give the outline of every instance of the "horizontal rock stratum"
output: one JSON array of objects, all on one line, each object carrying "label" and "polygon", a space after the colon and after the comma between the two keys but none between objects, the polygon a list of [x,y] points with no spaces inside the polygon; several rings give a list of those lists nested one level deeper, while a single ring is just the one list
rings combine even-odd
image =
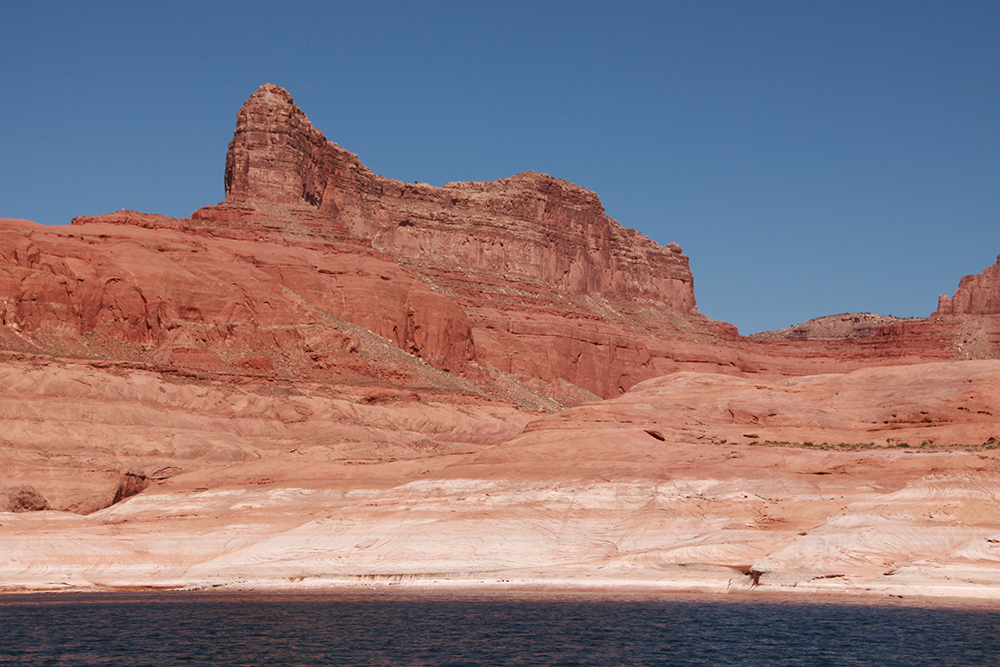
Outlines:
[{"label": "horizontal rock stratum", "polygon": [[971,278],[928,319],[904,320],[857,315],[823,318],[752,340],[698,312],[688,259],[676,243],[663,247],[607,216],[595,192],[531,170],[490,183],[410,184],[376,175],[314,127],[285,90],[266,83],[242,105],[226,159],[226,199],[180,219],[125,210],[50,228],[21,220],[0,221],[0,589],[10,590],[158,587],[539,586],[1000,596],[1000,378],[995,266]]},{"label": "horizontal rock stratum", "polygon": [[607,217],[597,195],[577,185],[536,172],[527,172],[494,182],[451,183],[439,188],[423,184],[408,184],[375,175],[360,163],[357,156],[329,141],[310,122],[284,89],[267,83],[255,92],[241,108],[226,160],[226,203],[257,202],[310,206],[344,225],[351,232],[408,261],[430,263],[453,270],[536,281],[568,294],[599,293],[609,298],[652,298],[686,314],[695,312],[693,282],[687,259],[678,245],[667,249]]},{"label": "horizontal rock stratum", "polygon": [[[367,403],[325,395],[321,388],[284,394],[151,373],[64,363],[48,369],[29,362],[7,364],[2,399],[5,423],[34,435],[34,445],[3,449],[5,466],[47,471],[57,488],[38,483],[54,504],[124,482],[125,470],[101,487],[97,468],[131,462],[133,475],[144,469],[144,491],[86,516],[49,510],[0,515],[0,574],[8,590],[146,586],[301,587],[435,586],[644,588],[661,590],[825,592],[996,597],[1000,590],[1000,442],[995,415],[1000,409],[1000,361],[975,361],[889,367],[768,382],[686,371],[643,383],[621,397],[530,420],[522,412],[488,403],[432,399]],[[74,459],[90,465],[90,475],[60,475]],[[31,420],[46,413],[48,433]],[[104,436],[101,446],[81,444]]]}]

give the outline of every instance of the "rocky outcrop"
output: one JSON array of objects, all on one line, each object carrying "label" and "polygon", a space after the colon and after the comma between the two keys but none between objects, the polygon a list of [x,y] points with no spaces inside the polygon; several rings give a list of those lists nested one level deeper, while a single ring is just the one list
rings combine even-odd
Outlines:
[{"label": "rocky outcrop", "polygon": [[[316,230],[341,230],[386,252],[446,300],[439,303],[440,310],[458,307],[471,321],[470,339],[448,327],[412,325],[416,338],[403,342],[404,349],[427,336],[435,337],[434,349],[453,349],[451,357],[473,350],[480,374],[499,371],[564,403],[618,395],[636,382],[679,368],[733,368],[732,352],[724,348],[737,338],[735,328],[697,313],[688,259],[676,242],[664,247],[607,217],[597,195],[577,185],[532,171],[493,182],[449,183],[443,187],[405,183],[373,174],[351,153],[324,138],[282,88],[267,83],[255,92],[241,109],[227,159],[226,202],[197,211],[193,217],[220,225],[244,225],[268,207],[281,206],[294,214],[273,224],[286,230],[304,222]],[[726,341],[721,350],[712,349],[718,341]]]},{"label": "rocky outcrop", "polygon": [[[844,321],[832,335],[827,320],[795,328],[772,342],[740,340],[735,328],[697,313],[688,259],[676,242],[663,247],[607,216],[596,193],[534,171],[491,182],[449,183],[443,187],[405,183],[373,174],[352,154],[323,137],[283,89],[267,83],[243,104],[227,156],[225,201],[180,220],[129,211],[75,220],[71,229],[45,228],[23,221],[4,221],[0,232],[0,348],[165,365],[204,373],[257,374],[383,386],[416,381],[418,386],[471,382],[463,387],[538,407],[618,396],[640,381],[680,370],[794,375],[855,369],[869,363],[908,363],[961,356],[991,357],[996,347],[988,336],[952,332],[953,323]],[[415,358],[452,377],[430,380]],[[961,287],[955,303],[990,304],[990,297],[965,297]],[[383,353],[386,341],[412,358]]]},{"label": "rocky outcrop", "polygon": [[901,321],[854,315],[820,319],[768,341],[739,338],[735,328],[697,313],[687,260],[677,243],[662,247],[607,217],[595,193],[534,171],[489,183],[407,184],[373,175],[351,154],[325,139],[280,87],[264,86],[242,108],[227,160],[227,200],[181,219],[124,211],[49,228],[18,220],[0,221],[0,590],[23,588],[414,585],[643,586],[738,592],[762,587],[781,591],[999,595],[999,361],[924,363],[930,360],[996,355],[995,270],[966,281],[933,319]]},{"label": "rocky outcrop", "polygon": [[[663,303],[613,301],[597,295],[566,295],[537,281],[505,281],[501,276],[473,278],[458,271],[404,264],[350,235],[329,219],[308,217],[308,212],[286,204],[229,204],[203,209],[187,221],[127,211],[77,220],[68,228],[49,228],[29,223],[0,223],[0,347],[27,352],[151,364],[211,373],[269,375],[382,386],[388,383],[435,387],[445,380],[428,378],[416,359],[451,375],[450,384],[461,378],[490,393],[543,407],[538,391],[563,404],[620,394],[636,382],[680,368],[718,368],[734,364],[726,326],[693,314],[685,316]],[[413,357],[385,354],[386,342]]]},{"label": "rocky outcrop", "polygon": [[238,114],[236,131],[227,155],[226,201],[309,205],[342,224],[353,233],[405,260],[464,272],[538,281],[569,294],[599,293],[609,298],[658,300],[683,313],[696,312],[693,282],[687,259],[676,244],[665,248],[606,216],[597,194],[576,185],[538,172],[527,172],[493,182],[450,183],[442,187],[406,183],[374,175],[352,154],[326,139],[308,120],[286,91],[266,83],[249,98]]},{"label": "rocky outcrop", "polygon": [[29,485],[19,485],[12,488],[0,490],[0,512],[15,512],[38,511],[46,510],[51,508],[47,500],[33,487]]},{"label": "rocky outcrop", "polygon": [[982,273],[963,277],[960,282],[959,287],[951,298],[946,295],[941,295],[938,307],[933,316],[964,315],[993,315],[1000,314],[1000,255],[996,264],[985,269]]},{"label": "rocky outcrop", "polygon": [[323,137],[283,89],[267,84],[252,95],[241,110],[227,160],[227,201],[194,214],[224,224],[243,219],[246,206],[296,206],[295,220],[311,219],[316,228],[338,228],[386,252],[468,315],[477,363],[503,372],[565,404],[620,395],[637,382],[677,370],[794,374],[850,370],[872,363],[909,363],[962,356],[953,325],[866,315],[835,316],[755,338],[779,343],[770,347],[739,339],[735,328],[697,313],[688,259],[676,242],[663,247],[606,216],[596,193],[535,171],[492,182],[449,183],[442,187],[397,181],[373,174],[352,154]]},{"label": "rocky outcrop", "polygon": [[[727,592],[1000,597],[1000,433],[1000,360],[879,368],[774,381],[685,372],[642,383],[623,396],[536,419],[481,399],[348,401],[300,384],[295,393],[65,363],[40,368],[25,361],[8,364],[0,392],[6,434],[0,448],[4,469],[35,488],[33,508],[81,506],[74,496],[90,490],[103,504],[88,516],[26,511],[0,515],[0,579],[3,589],[266,588],[598,588]],[[150,487],[124,499],[128,476]],[[34,429],[32,443],[8,444],[8,438]],[[59,414],[40,428],[31,413]],[[71,463],[80,466],[75,475],[53,475]]]},{"label": "rocky outcrop", "polygon": [[33,224],[0,225],[0,297],[3,331],[14,348],[167,364],[218,372],[258,371],[307,378],[330,377],[324,370],[336,366],[341,374],[364,365],[367,346],[344,325],[354,323],[422,359],[435,368],[461,375],[475,354],[468,317],[460,308],[385,254],[355,240],[330,234],[309,240],[283,235],[267,228],[234,230],[221,239],[205,221],[179,220],[125,211],[91,218],[77,218],[70,228],[47,228]]},{"label": "rocky outcrop", "polygon": [[858,335],[864,326],[832,346],[812,335],[785,337],[779,348],[739,339],[735,328],[697,313],[688,259],[676,242],[663,247],[606,216],[596,193],[534,171],[493,182],[409,184],[375,175],[352,154],[323,137],[282,88],[265,84],[242,106],[227,157],[225,201],[180,220],[129,211],[75,220],[71,229],[45,228],[22,221],[6,221],[0,228],[0,348],[159,364],[201,372],[271,375],[382,386],[426,376],[421,367],[378,351],[385,342],[485,392],[535,406],[575,403],[620,395],[638,382],[678,370],[795,374],[856,368],[869,362],[900,363],[955,356],[955,348],[941,332],[914,324],[881,326],[871,338]]},{"label": "rocky outcrop", "polygon": [[882,329],[899,323],[904,319],[867,313],[845,313],[845,314],[826,316],[812,319],[804,323],[782,329],[752,334],[749,338],[756,340],[790,341],[845,340],[860,340],[869,339],[879,334]]},{"label": "rocky outcrop", "polygon": [[[444,374],[428,372],[422,384],[386,362],[378,366],[370,356],[369,376],[343,368],[341,379],[296,378],[270,373],[206,372],[172,365],[60,359],[38,355],[0,352],[0,511],[57,510],[85,514],[109,507],[179,475],[207,473],[218,481],[197,485],[211,487],[221,481],[225,469],[244,464],[260,468],[248,477],[230,478],[240,485],[249,479],[280,478],[283,465],[304,463],[303,473],[338,485],[351,475],[352,467],[427,459],[463,447],[496,444],[516,434],[536,413],[484,395],[467,384],[443,382]],[[334,365],[349,361],[321,348],[321,329],[311,331],[316,336],[303,342]],[[383,355],[396,348],[385,342]],[[374,344],[359,336],[361,346]]]},{"label": "rocky outcrop", "polygon": [[309,121],[285,90],[272,84],[263,84],[238,112],[236,130],[230,143],[226,161],[225,184],[227,200],[238,201],[254,200],[285,204],[305,203],[326,211],[333,211],[333,197],[326,194],[327,184],[341,168],[360,167],[356,157],[331,144]]}]

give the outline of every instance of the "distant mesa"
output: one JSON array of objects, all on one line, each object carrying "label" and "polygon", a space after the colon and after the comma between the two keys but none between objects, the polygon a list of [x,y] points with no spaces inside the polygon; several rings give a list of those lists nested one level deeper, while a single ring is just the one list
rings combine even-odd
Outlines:
[{"label": "distant mesa", "polygon": [[997,256],[997,263],[985,269],[982,273],[963,277],[960,282],[959,287],[951,298],[943,294],[939,299],[939,305],[933,316],[962,315],[993,315],[1000,314],[1000,256]]},{"label": "distant mesa", "polygon": [[856,340],[869,339],[877,335],[880,328],[895,324],[905,319],[868,313],[845,313],[843,314],[826,316],[812,319],[804,323],[777,330],[760,332],[748,337],[755,340],[820,341]]}]

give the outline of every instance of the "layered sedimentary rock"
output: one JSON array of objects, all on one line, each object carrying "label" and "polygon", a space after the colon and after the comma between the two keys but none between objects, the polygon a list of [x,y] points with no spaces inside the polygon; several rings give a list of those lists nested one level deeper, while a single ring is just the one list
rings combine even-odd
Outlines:
[{"label": "layered sedimentary rock", "polygon": [[[239,484],[265,479],[291,481],[304,476],[324,484],[339,485],[354,474],[354,467],[441,456],[454,450],[498,443],[520,432],[535,413],[467,391],[457,384],[440,381],[411,388],[289,379],[261,374],[244,376],[183,372],[164,366],[101,363],[7,354],[0,358],[0,471],[0,512],[5,504],[15,511],[49,509],[88,514],[186,472],[214,477],[209,487],[229,481]],[[246,468],[234,478],[224,473],[235,465]]]},{"label": "layered sedimentary rock", "polygon": [[697,312],[688,261],[676,243],[663,248],[606,216],[594,192],[532,171],[490,183],[408,184],[377,176],[313,127],[284,90],[266,84],[243,105],[227,159],[226,200],[181,219],[124,211],[50,228],[15,219],[0,224],[0,589],[172,586],[449,585],[640,586],[722,591],[764,589],[1000,596],[1000,519],[997,515],[1000,361],[926,362],[997,355],[991,271],[964,281],[948,310],[925,320],[827,319],[769,340],[751,340]]},{"label": "layered sedimentary rock", "polygon": [[760,332],[748,337],[755,340],[788,341],[813,341],[866,340],[886,333],[894,325],[907,320],[890,316],[884,316],[868,313],[846,313],[815,318],[801,324],[777,330]]},{"label": "layered sedimentary rock", "polygon": [[[73,226],[49,228],[27,223],[0,225],[0,289],[4,327],[0,334],[6,349],[170,364],[209,371],[275,373],[313,379],[358,370],[366,377],[364,343],[349,325],[357,325],[422,358],[436,368],[460,374],[474,354],[468,319],[461,309],[383,253],[343,235],[288,236],[263,227],[222,235],[203,222],[178,220],[126,211],[95,218],[77,218]],[[347,356],[346,363],[329,364],[333,357]]]},{"label": "layered sedimentary rock", "polygon": [[227,158],[227,202],[198,211],[194,216],[221,222],[240,219],[249,201],[302,206],[386,251],[439,293],[447,295],[469,316],[477,359],[566,404],[619,395],[637,382],[678,370],[707,370],[731,373],[808,373],[823,370],[851,370],[867,363],[901,363],[957,356],[952,334],[946,328],[907,323],[879,326],[837,346],[786,345],[780,350],[742,343],[731,325],[713,321],[697,312],[688,260],[677,243],[662,247],[606,216],[597,195],[578,186],[533,171],[488,183],[411,184],[374,175],[351,153],[324,138],[282,88],[264,84],[242,107]]},{"label": "layered sedimentary rock", "polygon": [[374,175],[351,154],[324,138],[282,88],[265,84],[241,108],[226,162],[227,201],[200,209],[185,221],[129,212],[77,219],[68,231],[11,220],[0,232],[0,291],[5,347],[169,364],[200,371],[269,373],[318,379],[354,376],[368,382],[380,375],[349,325],[357,325],[427,363],[499,396],[514,388],[522,400],[537,391],[558,405],[616,396],[640,381],[679,370],[791,374],[852,369],[868,363],[897,363],[962,356],[949,325],[906,322],[883,326],[869,339],[817,346],[809,341],[770,347],[739,340],[735,328],[697,313],[688,261],[675,243],[663,248],[605,215],[597,195],[578,186],[531,171],[492,183],[408,184]]},{"label": "layered sedimentary rock", "polygon": [[354,156],[322,137],[282,89],[265,84],[242,107],[226,161],[227,201],[198,210],[187,221],[131,212],[76,219],[70,231],[9,220],[0,233],[0,310],[11,348],[169,363],[202,371],[275,373],[314,378],[359,366],[354,361],[333,363],[331,355],[360,352],[356,337],[330,318],[361,326],[429,364],[488,390],[498,382],[540,392],[561,404],[620,394],[638,381],[680,368],[736,369],[733,351],[714,343],[735,340],[735,328],[697,314],[688,260],[676,243],[664,248],[606,216],[595,193],[534,171],[491,183],[457,183],[441,188],[407,184],[371,174]]},{"label": "layered sedimentary rock", "polygon": [[[732,365],[731,352],[713,353],[710,343],[735,336],[735,329],[697,314],[688,259],[675,243],[665,248],[606,216],[596,193],[534,171],[488,183],[452,183],[442,187],[407,183],[374,175],[351,153],[332,143],[313,127],[285,90],[265,84],[242,106],[227,157],[226,202],[197,212],[195,217],[225,224],[245,217],[249,208],[272,204],[300,206],[386,251],[440,294],[446,294],[470,319],[477,360],[566,403],[619,394],[636,382],[695,362],[700,367],[724,368]],[[695,351],[675,353],[657,342],[670,337]],[[621,315],[623,307],[644,312]]]},{"label": "layered sedimentary rock", "polygon": [[[317,394],[276,395],[250,387],[238,390],[132,371],[123,385],[111,372],[66,364],[57,383],[26,362],[10,368],[0,399],[9,424],[30,429],[30,414],[11,415],[11,406],[57,412],[63,429],[79,438],[71,444],[54,432],[34,447],[0,453],[16,464],[42,458],[105,456],[137,469],[155,466],[143,491],[86,517],[45,510],[0,515],[0,578],[7,590],[108,588],[146,586],[204,587],[435,586],[643,588],[724,591],[1000,596],[1000,437],[996,436],[1000,361],[982,361],[881,368],[768,382],[687,371],[644,383],[617,399],[580,407],[525,423],[481,401],[359,404]],[[101,448],[82,440],[99,437],[103,425],[86,414],[106,400],[120,407],[117,428]],[[85,480],[64,478],[61,486],[39,479],[34,488],[55,506]],[[120,396],[121,386],[132,386],[134,397]]]},{"label": "layered sedimentary rock", "polygon": [[[849,356],[860,350],[889,342],[891,348],[901,353],[917,356],[925,360],[954,358],[961,359],[989,359],[1000,358],[1000,258],[998,262],[981,273],[963,277],[953,297],[941,294],[936,309],[929,318],[898,318],[862,313],[850,313],[822,317],[779,330],[761,332],[748,337],[755,341],[767,341],[781,344],[830,341],[825,354],[831,358]],[[806,346],[792,347],[792,357],[800,357]],[[869,356],[869,362],[878,363],[877,353]]]},{"label": "layered sedimentary rock", "polygon": [[226,163],[226,202],[252,201],[309,205],[341,223],[358,236],[371,239],[375,245],[414,262],[542,282],[568,294],[599,293],[609,298],[653,298],[687,314],[695,311],[693,282],[687,259],[676,244],[665,248],[606,216],[597,195],[577,185],[532,171],[494,182],[451,183],[441,187],[406,183],[373,175],[354,155],[326,139],[310,122],[284,89],[265,83],[241,107]]},{"label": "layered sedimentary rock", "polygon": [[379,341],[388,341],[434,368],[470,383],[462,386],[523,405],[549,408],[619,395],[638,382],[679,370],[781,375],[850,370],[871,363],[908,363],[959,356],[992,356],[981,334],[963,334],[954,322],[902,321],[880,325],[871,337],[847,341],[780,341],[774,345],[740,339],[733,327],[697,313],[687,258],[675,243],[662,247],[606,216],[597,196],[581,187],[531,171],[491,183],[453,183],[440,188],[378,177],[316,130],[284,89],[265,84],[241,108],[227,158],[225,202],[202,208],[183,221],[127,211],[76,220],[70,228],[45,228],[23,221],[6,221],[0,230],[0,345],[10,350],[167,365],[198,372],[243,373],[383,385],[422,375],[411,359],[383,355]]},{"label": "layered sedimentary rock", "polygon": [[953,297],[941,294],[938,307],[930,319],[940,325],[949,326],[952,332],[953,344],[957,358],[970,359],[997,358],[1000,354],[1000,280],[1000,256],[997,263],[985,269],[982,273],[963,277]]},{"label": "layered sedimentary rock", "polygon": [[997,263],[985,269],[982,273],[963,277],[960,282],[959,287],[951,298],[946,295],[941,295],[938,307],[933,316],[962,315],[993,315],[1000,314],[1000,255]]}]

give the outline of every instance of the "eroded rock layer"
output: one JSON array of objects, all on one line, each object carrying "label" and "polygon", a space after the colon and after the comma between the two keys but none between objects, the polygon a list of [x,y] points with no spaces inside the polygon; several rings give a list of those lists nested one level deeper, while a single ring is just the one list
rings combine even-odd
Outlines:
[{"label": "eroded rock layer", "polygon": [[688,259],[675,243],[664,248],[606,216],[595,193],[533,171],[491,183],[409,184],[377,176],[315,129],[284,89],[265,84],[242,106],[227,157],[225,202],[198,210],[186,221],[130,212],[76,219],[71,229],[45,228],[22,221],[6,221],[0,231],[0,294],[6,349],[168,364],[201,372],[260,373],[314,379],[355,377],[357,382],[381,383],[403,370],[386,374],[358,337],[369,331],[429,364],[502,399],[542,408],[619,395],[638,382],[678,370],[790,374],[849,370],[871,363],[910,363],[933,359],[993,356],[979,328],[959,331],[955,322],[903,321],[878,327],[873,336],[850,341],[784,341],[772,346],[741,340],[733,327],[697,313]]},{"label": "eroded rock layer", "polygon": [[[0,514],[0,577],[6,590],[159,587],[281,588],[407,586],[644,588],[666,590],[1000,596],[1000,442],[998,431],[1000,361],[977,361],[881,368],[768,382],[686,371],[644,383],[619,398],[532,420],[480,400],[385,401],[365,406],[315,389],[284,396],[264,386],[237,388],[137,371],[116,378],[116,372],[74,364],[40,368],[24,361],[7,365],[0,406],[15,435],[0,452],[5,467],[34,475],[3,491],[13,504],[26,498],[40,509]],[[142,475],[147,486],[139,493],[84,517],[45,509],[99,490],[108,498]],[[88,467],[103,459],[122,468],[102,476]],[[77,475],[60,474],[67,459],[83,467]],[[30,419],[47,414],[45,432]]]},{"label": "eroded rock layer", "polygon": [[361,164],[357,157],[328,140],[313,126],[285,90],[267,83],[252,95],[239,112],[235,134],[227,153],[226,202],[254,201],[285,204],[308,204],[346,226],[351,232],[406,260],[454,268],[460,271],[540,281],[566,294],[599,293],[611,298],[652,298],[686,314],[695,311],[693,281],[687,260],[677,245],[665,248],[606,216],[597,194],[578,186],[534,171],[493,182],[451,183],[441,187],[406,183],[377,176]]},{"label": "eroded rock layer", "polygon": [[408,184],[375,175],[313,127],[285,90],[265,84],[241,108],[226,164],[226,200],[181,219],[124,211],[48,228],[24,220],[0,220],[0,590],[164,586],[262,587],[404,585],[633,586],[715,590],[787,590],[1000,596],[1000,520],[997,515],[1000,361],[949,361],[995,357],[1000,324],[990,296],[996,271],[963,280],[957,294],[928,319],[828,318],[760,340],[741,339],[734,328],[697,313],[688,259],[675,243],[664,248],[606,216],[595,193],[533,171],[490,183]]}]

